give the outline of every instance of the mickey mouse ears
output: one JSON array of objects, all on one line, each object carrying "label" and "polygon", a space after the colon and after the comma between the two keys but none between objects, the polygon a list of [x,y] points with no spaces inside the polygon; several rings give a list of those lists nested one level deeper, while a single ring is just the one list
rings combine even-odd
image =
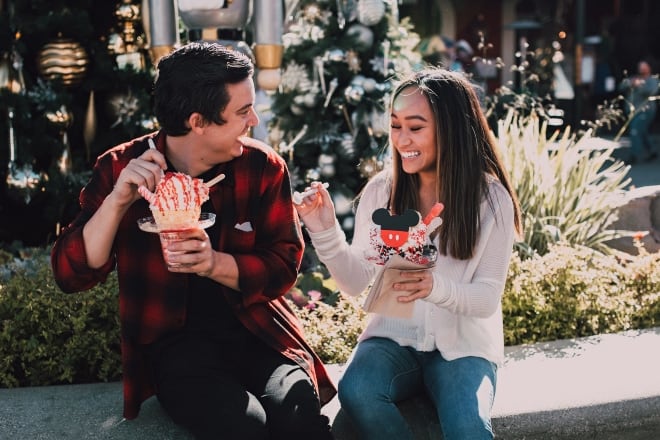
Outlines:
[{"label": "mickey mouse ears", "polygon": [[417,211],[408,208],[402,215],[391,215],[386,208],[378,208],[372,215],[372,219],[375,224],[380,225],[382,229],[389,230],[394,230],[407,231],[410,227],[415,226],[421,222],[421,214]]}]

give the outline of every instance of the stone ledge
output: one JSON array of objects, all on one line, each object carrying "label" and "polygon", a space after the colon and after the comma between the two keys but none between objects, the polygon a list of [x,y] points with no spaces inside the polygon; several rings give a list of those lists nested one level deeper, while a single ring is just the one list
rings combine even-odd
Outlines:
[{"label": "stone ledge", "polygon": [[[618,218],[609,228],[622,231],[639,231],[645,233],[641,240],[646,250],[651,253],[660,251],[660,185],[646,186],[629,190],[625,196],[625,202],[618,210]],[[622,237],[608,242],[608,246],[635,256],[638,252],[633,243],[632,237]]]},{"label": "stone ledge", "polygon": [[[597,438],[601,440],[656,440],[660,431],[660,349],[660,327],[651,329],[506,348],[506,362],[499,372],[493,422],[497,438],[508,440],[574,439]],[[8,389],[0,389],[0,438],[44,440],[67,439],[77,440],[119,439],[142,440],[192,440],[192,436],[184,432],[167,418],[154,398],[147,400],[137,420],[126,421],[121,418],[122,401],[121,382]],[[402,411],[412,419],[419,439],[441,439],[437,433],[438,423],[431,406],[421,398],[402,403]],[[337,440],[357,440],[335,399],[322,409],[333,421]],[[331,374],[336,382],[343,372],[343,365],[330,365]]]}]

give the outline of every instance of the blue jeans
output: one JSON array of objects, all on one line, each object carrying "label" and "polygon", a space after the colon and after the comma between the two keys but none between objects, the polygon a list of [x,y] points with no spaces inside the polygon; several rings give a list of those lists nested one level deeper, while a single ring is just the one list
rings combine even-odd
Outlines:
[{"label": "blue jeans", "polygon": [[420,352],[408,347],[403,347],[391,340],[383,338],[372,338],[360,342],[353,358],[339,383],[338,390],[341,405],[355,425],[364,440],[413,439],[413,433],[395,404],[425,391],[435,405],[445,440],[476,440],[493,438],[490,415],[496,388],[496,365],[480,357],[466,357],[447,362],[437,350],[430,352]]},{"label": "blue jeans", "polygon": [[652,152],[653,146],[650,135],[650,128],[654,120],[656,112],[655,106],[650,108],[635,115],[630,123],[631,156],[631,158],[642,159],[647,155]]}]

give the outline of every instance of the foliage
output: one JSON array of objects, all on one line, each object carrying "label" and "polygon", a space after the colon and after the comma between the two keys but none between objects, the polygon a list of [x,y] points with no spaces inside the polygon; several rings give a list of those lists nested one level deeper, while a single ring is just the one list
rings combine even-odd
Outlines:
[{"label": "foliage", "polygon": [[303,325],[307,340],[324,362],[331,363],[343,363],[347,361],[357,341],[365,326],[366,320],[366,314],[361,308],[361,303],[365,299],[361,297],[353,298],[343,295],[337,299],[336,305],[332,306],[321,301],[316,303],[315,308],[298,307],[292,304],[294,310]]},{"label": "foliage", "polygon": [[568,127],[562,132],[556,131],[547,137],[547,123],[533,116],[522,118],[510,111],[508,117],[498,123],[498,139],[503,158],[511,176],[512,182],[519,198],[524,219],[525,238],[516,245],[523,256],[547,253],[550,243],[562,241],[579,246],[586,246],[605,252],[610,251],[605,242],[619,236],[617,232],[608,228],[616,218],[617,208],[624,203],[625,186],[630,182],[627,176],[629,167],[612,157],[612,149],[606,140],[593,137],[591,129],[580,136],[571,133]]},{"label": "foliage", "polygon": [[626,330],[652,327],[660,325],[660,253],[648,254],[641,248],[639,257],[606,255],[583,246],[559,243],[551,245],[547,254],[522,260],[517,253],[512,258],[503,301],[505,345],[513,345],[578,337]]},{"label": "foliage", "polygon": [[27,386],[117,380],[121,373],[119,346],[118,306],[116,277],[110,277],[104,284],[84,293],[72,295],[63,294],[54,283],[46,251],[40,250],[30,254],[23,254],[23,258],[13,260],[3,266],[0,275],[0,387]]},{"label": "foliage", "polygon": [[[550,47],[531,50],[528,46],[524,51],[516,52],[516,65],[509,66],[515,77],[514,83],[500,86],[494,93],[485,97],[485,113],[491,128],[495,130],[499,121],[506,118],[510,111],[522,118],[526,118],[535,115],[544,120],[551,121],[556,110],[553,94],[554,67],[556,63],[563,59],[561,47],[557,41]],[[483,40],[479,47],[488,47]]]},{"label": "foliage", "polygon": [[[111,275],[106,283],[81,294],[65,295],[54,284],[46,250],[38,248],[0,250],[0,387],[7,387],[117,380],[121,373],[116,275]],[[516,253],[512,258],[503,300],[505,345],[513,345],[660,326],[660,253],[648,254],[637,238],[635,242],[639,249],[639,255],[605,255],[586,247],[560,243],[551,245],[547,254],[523,259]],[[321,271],[311,270],[299,277],[296,287],[286,296],[292,308],[301,321],[309,343],[324,361],[330,363],[346,362],[367,322],[367,316],[361,307],[365,295],[354,297],[340,295],[333,280]],[[305,296],[306,301],[301,303],[291,294],[296,290]],[[319,291],[319,297],[309,293]]]},{"label": "foliage", "polygon": [[281,84],[270,101],[273,117],[270,122],[269,141],[288,162],[294,189],[301,189],[313,180],[328,180],[342,226],[350,235],[352,228],[352,214],[348,200],[352,200],[366,181],[382,167],[387,139],[386,107],[393,77],[411,70],[421,57],[413,50],[419,40],[408,19],[398,20],[396,2],[387,2],[382,15],[377,10],[367,17],[357,11],[365,5],[355,2],[320,2],[313,0],[299,1],[294,15],[283,38],[284,49]]}]

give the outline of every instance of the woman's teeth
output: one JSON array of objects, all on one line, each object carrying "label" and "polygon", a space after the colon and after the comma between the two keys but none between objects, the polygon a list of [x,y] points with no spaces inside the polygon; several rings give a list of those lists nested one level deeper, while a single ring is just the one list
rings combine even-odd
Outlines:
[{"label": "woman's teeth", "polygon": [[406,159],[416,157],[420,155],[422,153],[418,152],[407,152],[403,153],[403,151],[401,154],[402,158]]}]

